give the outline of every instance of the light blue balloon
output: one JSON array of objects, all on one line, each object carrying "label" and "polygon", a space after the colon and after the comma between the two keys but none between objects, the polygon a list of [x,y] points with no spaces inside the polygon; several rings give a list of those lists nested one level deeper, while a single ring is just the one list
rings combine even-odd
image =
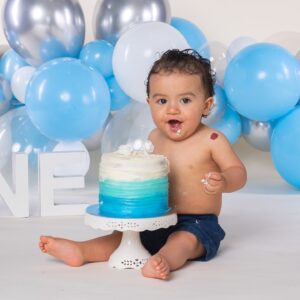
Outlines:
[{"label": "light blue balloon", "polygon": [[261,121],[268,121],[282,116],[294,108],[300,97],[300,85],[299,64],[294,56],[290,54],[287,50],[277,45],[265,43],[259,43],[247,47],[240,51],[230,62],[226,70],[224,84],[229,103],[238,113],[252,120]]},{"label": "light blue balloon", "polygon": [[177,17],[173,17],[170,24],[175,28],[183,35],[190,47],[200,53],[203,57],[208,58],[210,57],[209,51],[207,47],[204,46],[207,44],[207,40],[204,34],[199,28],[198,26],[191,22],[185,19]]},{"label": "light blue balloon", "polygon": [[94,68],[100,72],[104,77],[108,77],[113,75],[112,62],[112,57],[114,48],[111,44],[104,40],[96,40],[86,44],[82,49],[79,56],[82,62],[86,63],[89,66]]},{"label": "light blue balloon", "polygon": [[10,81],[14,73],[20,68],[28,65],[24,59],[20,56],[13,50],[9,48],[2,56],[0,62],[0,71],[3,75],[6,80]]},{"label": "light blue balloon", "polygon": [[300,141],[300,106],[298,106],[289,113],[278,120],[273,131],[271,142],[271,156],[274,164],[279,174],[290,184],[296,188],[300,189]]},{"label": "light blue balloon", "polygon": [[224,116],[216,123],[211,127],[214,128],[218,130],[223,133],[231,144],[233,144],[237,141],[241,134],[242,128],[241,123],[241,119],[238,113],[228,107],[225,111]]},{"label": "light blue balloon", "polygon": [[53,140],[72,141],[81,140],[90,136],[102,127],[110,111],[110,96],[108,87],[105,80],[101,74],[83,64],[80,60],[69,58],[58,58],[42,65],[33,76],[28,86],[25,100],[28,114],[34,124],[44,135]]},{"label": "light blue balloon", "polygon": [[108,77],[107,81],[110,92],[111,98],[111,110],[113,111],[118,110],[122,108],[127,105],[130,101],[130,97],[123,92],[125,91],[122,90],[114,76],[109,78]]}]

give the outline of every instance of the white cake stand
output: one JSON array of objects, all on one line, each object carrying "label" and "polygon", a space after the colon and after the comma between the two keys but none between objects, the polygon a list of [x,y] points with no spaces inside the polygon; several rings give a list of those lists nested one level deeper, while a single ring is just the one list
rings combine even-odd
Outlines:
[{"label": "white cake stand", "polygon": [[177,215],[172,211],[163,216],[148,218],[134,218],[130,219],[116,218],[111,218],[99,215],[99,206],[97,203],[96,205],[92,205],[87,208],[85,216],[85,224],[90,226],[95,229],[110,230],[122,231],[123,234],[121,242],[119,246],[110,257],[109,261],[109,265],[114,268],[123,269],[140,269],[146,262],[150,254],[143,246],[140,240],[139,232],[147,230],[155,230],[161,228],[166,228],[172,225],[175,225],[177,221]]}]

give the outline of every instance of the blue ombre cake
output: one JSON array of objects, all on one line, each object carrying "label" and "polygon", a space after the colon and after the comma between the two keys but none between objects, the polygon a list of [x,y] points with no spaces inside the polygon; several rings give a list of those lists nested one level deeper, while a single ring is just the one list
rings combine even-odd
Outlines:
[{"label": "blue ombre cake", "polygon": [[148,140],[144,143],[138,139],[135,143],[121,146],[118,151],[110,153],[103,154],[101,158],[99,174],[99,181],[100,191],[99,198],[100,206],[99,204],[100,214],[103,216],[118,218],[141,218],[161,216],[167,213],[169,209],[168,204],[168,182],[169,164],[167,159],[163,155],[150,154],[153,150],[153,145]]}]

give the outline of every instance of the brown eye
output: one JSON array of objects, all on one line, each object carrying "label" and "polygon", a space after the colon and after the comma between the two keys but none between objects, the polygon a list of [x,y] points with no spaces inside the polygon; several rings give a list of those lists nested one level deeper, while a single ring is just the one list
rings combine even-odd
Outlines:
[{"label": "brown eye", "polygon": [[188,98],[182,98],[180,101],[181,103],[186,104],[190,103],[192,101]]},{"label": "brown eye", "polygon": [[168,103],[167,102],[167,100],[163,98],[160,99],[156,102],[161,105]]}]

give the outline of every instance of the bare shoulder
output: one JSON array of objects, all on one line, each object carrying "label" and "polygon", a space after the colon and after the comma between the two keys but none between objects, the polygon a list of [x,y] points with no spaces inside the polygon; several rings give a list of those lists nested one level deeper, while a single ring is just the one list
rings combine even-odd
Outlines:
[{"label": "bare shoulder", "polygon": [[224,134],[217,130],[206,126],[204,126],[200,129],[198,133],[198,137],[201,141],[202,144],[205,140],[205,143],[206,145],[212,147],[217,145],[219,146],[222,144],[226,144],[230,145],[227,139],[224,135]]}]

